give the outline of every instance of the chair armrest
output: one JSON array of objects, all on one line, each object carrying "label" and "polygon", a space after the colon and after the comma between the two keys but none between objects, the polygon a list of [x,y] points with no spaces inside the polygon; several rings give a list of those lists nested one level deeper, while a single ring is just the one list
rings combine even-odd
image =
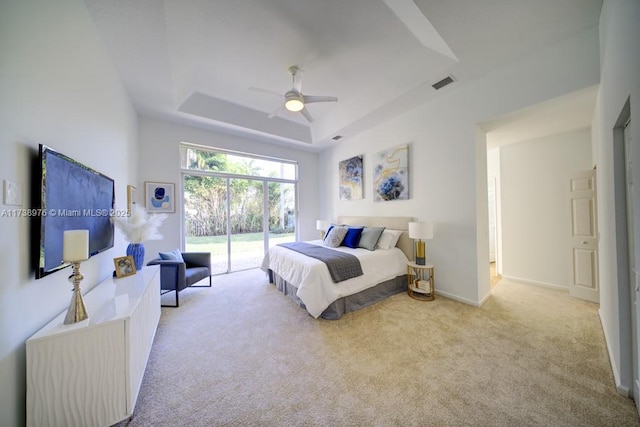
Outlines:
[{"label": "chair armrest", "polygon": [[183,252],[182,255],[187,267],[187,268],[192,267],[205,267],[211,270],[211,252]]},{"label": "chair armrest", "polygon": [[149,265],[160,265],[161,281],[161,289],[173,289],[180,290],[186,288],[186,264],[180,261],[172,260],[153,259],[146,264]]}]

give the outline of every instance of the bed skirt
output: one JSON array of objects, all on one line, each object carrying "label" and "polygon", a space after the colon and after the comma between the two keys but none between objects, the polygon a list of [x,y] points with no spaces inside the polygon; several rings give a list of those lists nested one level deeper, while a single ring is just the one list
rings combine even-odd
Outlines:
[{"label": "bed skirt", "polygon": [[[320,317],[330,320],[338,320],[346,313],[358,310],[374,304],[390,296],[407,290],[407,275],[402,275],[352,295],[338,299],[323,311]],[[270,283],[274,284],[276,288],[306,310],[304,303],[296,296],[297,288],[280,277],[271,270],[268,271]]]}]

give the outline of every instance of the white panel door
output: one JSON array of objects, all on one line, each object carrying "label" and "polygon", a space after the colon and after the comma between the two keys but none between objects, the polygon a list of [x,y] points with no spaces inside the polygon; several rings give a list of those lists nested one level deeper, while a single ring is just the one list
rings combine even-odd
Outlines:
[{"label": "white panel door", "polygon": [[571,229],[571,249],[572,269],[569,290],[571,296],[599,303],[597,235],[596,190],[596,181],[595,170],[573,173],[570,179]]}]

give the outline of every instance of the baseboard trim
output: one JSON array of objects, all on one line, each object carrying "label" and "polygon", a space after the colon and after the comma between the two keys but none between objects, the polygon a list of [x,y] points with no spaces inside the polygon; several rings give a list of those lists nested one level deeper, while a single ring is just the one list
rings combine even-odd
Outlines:
[{"label": "baseboard trim", "polygon": [[487,300],[490,295],[486,297],[481,301],[475,301],[460,297],[456,295],[441,291],[436,289],[435,291],[436,295],[439,295],[447,298],[453,300],[460,302],[477,307],[479,307]]},{"label": "baseboard trim", "polygon": [[550,288],[558,290],[563,290],[568,292],[568,287],[556,284],[539,281],[536,281],[518,277],[505,275],[503,273],[502,278],[504,280],[509,280],[532,285]]},{"label": "baseboard trim", "polygon": [[490,291],[489,292],[485,297],[480,300],[479,305],[480,307],[486,303],[491,297],[492,295]]},{"label": "baseboard trim", "polygon": [[607,334],[607,329],[603,318],[601,309],[599,309],[598,314],[603,332],[603,333],[611,367],[614,378],[614,382],[616,390],[618,394],[624,397],[631,398],[632,396],[631,390],[626,386],[622,385],[620,379],[620,374],[614,356],[610,343],[611,342]]}]

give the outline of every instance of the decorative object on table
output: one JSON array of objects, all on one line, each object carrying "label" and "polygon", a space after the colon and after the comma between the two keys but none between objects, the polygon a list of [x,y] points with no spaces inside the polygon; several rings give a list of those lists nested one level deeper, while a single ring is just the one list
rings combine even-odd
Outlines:
[{"label": "decorative object on table", "polygon": [[423,239],[433,239],[433,225],[429,222],[409,222],[409,237],[413,239],[418,239],[415,243],[415,262],[419,265],[425,265],[426,261],[426,256],[425,243]]},{"label": "decorative object on table", "polygon": [[73,324],[84,320],[88,318],[88,314],[81,293],[80,283],[83,279],[83,275],[80,272],[80,262],[89,258],[89,230],[65,230],[63,233],[63,261],[71,263],[73,272],[69,279],[74,285],[72,297],[66,316],[64,320],[64,324]]},{"label": "decorative object on table", "polygon": [[399,146],[379,152],[374,155],[373,184],[373,189],[374,201],[409,200],[408,159],[408,144]]},{"label": "decorative object on table", "polygon": [[134,261],[134,265],[138,268],[142,268],[144,263],[145,251],[145,247],[143,243],[130,243],[126,249],[126,255],[131,256]]},{"label": "decorative object on table", "polygon": [[145,198],[146,210],[149,212],[158,212],[171,213],[175,211],[175,185],[171,183],[145,181]]},{"label": "decorative object on table", "polygon": [[415,283],[415,285],[416,289],[425,291],[429,293],[430,293],[430,285],[429,281],[426,280],[416,279],[414,283]]},{"label": "decorative object on table", "polygon": [[137,269],[136,268],[133,256],[130,255],[128,256],[114,258],[115,273],[117,278],[125,277],[136,274]]},{"label": "decorative object on table", "polygon": [[136,205],[132,205],[131,214],[127,217],[113,217],[116,226],[121,230],[129,244],[126,251],[126,255],[133,257],[134,263],[136,270],[141,270],[144,263],[145,250],[143,241],[148,240],[155,240],[162,239],[162,235],[158,232],[158,228],[167,216],[164,214],[147,214],[144,209]]},{"label": "decorative object on table", "polygon": [[325,220],[317,220],[316,223],[316,229],[319,231],[321,231],[321,239],[324,239],[325,233],[327,229],[329,226],[329,221]]},{"label": "decorative object on table", "polygon": [[361,200],[363,197],[363,156],[359,155],[339,162],[339,192],[341,200]]},{"label": "decorative object on table", "polygon": [[136,187],[131,185],[127,185],[127,210],[130,215],[132,208],[136,203],[136,197],[137,189]]}]

